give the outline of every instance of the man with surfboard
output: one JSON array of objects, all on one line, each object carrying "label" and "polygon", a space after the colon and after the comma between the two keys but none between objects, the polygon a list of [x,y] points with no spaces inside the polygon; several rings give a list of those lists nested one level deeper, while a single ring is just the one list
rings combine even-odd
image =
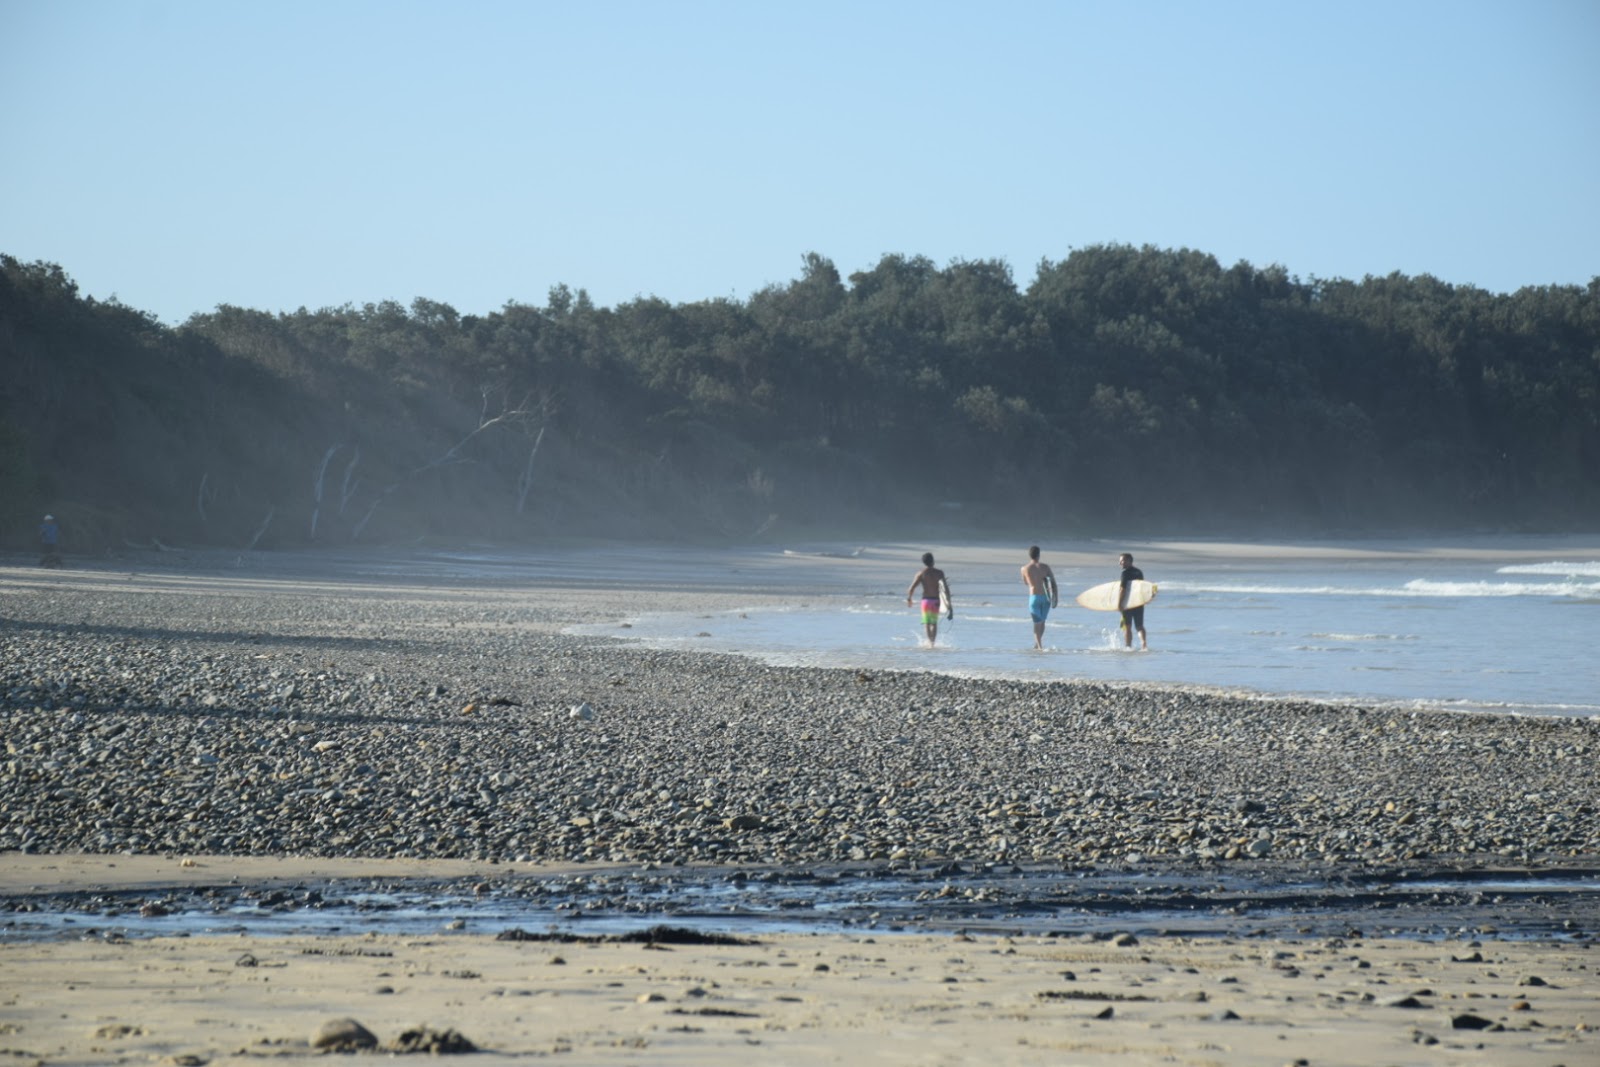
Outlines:
[{"label": "man with surfboard", "polygon": [[1133,566],[1132,554],[1124,553],[1118,557],[1122,570],[1120,579],[1102,583],[1080,593],[1075,600],[1081,606],[1091,610],[1121,613],[1121,626],[1125,631],[1125,643],[1131,648],[1133,630],[1138,630],[1142,649],[1148,650],[1142,607],[1156,596],[1157,586],[1143,579],[1142,571]]},{"label": "man with surfboard", "polygon": [[1148,650],[1147,638],[1144,622],[1144,605],[1142,601],[1134,606],[1128,606],[1131,583],[1144,581],[1143,571],[1133,565],[1133,557],[1131,553],[1123,553],[1118,557],[1122,569],[1119,581],[1119,591],[1118,608],[1121,613],[1121,626],[1124,631],[1125,647],[1131,648],[1133,632],[1137,630],[1141,644],[1141,650]]},{"label": "man with surfboard", "polygon": [[1036,649],[1041,649],[1046,620],[1051,609],[1058,605],[1058,591],[1056,581],[1050,566],[1040,561],[1040,548],[1035,545],[1028,549],[1029,562],[1021,567],[1021,580],[1029,589],[1029,609],[1033,624]]},{"label": "man with surfboard", "polygon": [[907,589],[906,600],[908,606],[913,606],[913,592],[920,586],[922,619],[930,647],[936,643],[939,617],[941,613],[953,621],[953,603],[945,573],[934,565],[934,555],[929,552],[922,555],[923,568],[913,579]]}]

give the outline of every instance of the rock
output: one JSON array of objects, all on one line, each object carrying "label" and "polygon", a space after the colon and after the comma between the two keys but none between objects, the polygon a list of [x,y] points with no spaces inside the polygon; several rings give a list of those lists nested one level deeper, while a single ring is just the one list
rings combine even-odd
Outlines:
[{"label": "rock", "polygon": [[1427,1009],[1429,1005],[1415,996],[1408,996],[1390,1001],[1384,1006],[1393,1008],[1410,1009]]},{"label": "rock", "polygon": [[359,1022],[351,1018],[338,1018],[325,1021],[310,1037],[309,1043],[312,1048],[330,1051],[345,1051],[377,1048],[378,1038]]},{"label": "rock", "polygon": [[1452,1017],[1451,1022],[1452,1028],[1458,1030],[1486,1030],[1495,1025],[1493,1021],[1470,1013],[1462,1013]]},{"label": "rock", "polygon": [[585,702],[571,708],[569,712],[569,718],[576,720],[588,722],[595,720],[596,714],[590,703]]},{"label": "rock", "polygon": [[476,1052],[477,1046],[454,1029],[436,1031],[424,1026],[404,1030],[389,1047],[394,1051],[401,1053],[454,1054]]}]

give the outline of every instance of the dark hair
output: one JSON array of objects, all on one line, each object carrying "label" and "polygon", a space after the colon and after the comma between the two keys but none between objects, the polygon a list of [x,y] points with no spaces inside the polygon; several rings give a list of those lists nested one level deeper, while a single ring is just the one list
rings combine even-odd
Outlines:
[{"label": "dark hair", "polygon": [[922,561],[925,566],[933,566],[934,562],[934,557],[931,552],[923,553]]},{"label": "dark hair", "polygon": [[1039,546],[1035,545],[1028,548],[1028,555],[1030,559],[1037,561],[1040,556],[1040,550]]}]

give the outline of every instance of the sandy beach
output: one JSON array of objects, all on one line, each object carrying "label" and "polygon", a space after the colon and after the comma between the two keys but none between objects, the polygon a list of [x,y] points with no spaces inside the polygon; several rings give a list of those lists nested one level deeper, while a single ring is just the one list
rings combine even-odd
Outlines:
[{"label": "sandy beach", "polygon": [[[1192,871],[1197,884],[1242,872],[1287,883],[1348,873],[1378,880],[1491,871],[1591,873],[1596,865],[1594,722],[1393,717],[1197,694],[765,668],[727,657],[650,653],[561,631],[642,610],[696,610],[837,594],[904,577],[900,546],[878,546],[847,560],[825,553],[745,555],[724,569],[675,571],[650,552],[614,551],[596,577],[574,580],[574,554],[549,558],[546,572],[448,582],[342,557],[153,556],[45,574],[20,565],[0,568],[6,752],[0,798],[0,1048],[11,1063],[295,1063],[322,1057],[312,1038],[331,1020],[355,1019],[380,1053],[476,1049],[503,1059],[608,1064],[774,1063],[1589,1064],[1600,1062],[1593,900],[1547,904],[1563,934],[1533,933],[1487,895],[1450,913],[1449,936],[1392,936],[1381,910],[1359,928],[1265,935],[1246,920],[1205,938],[1106,924],[1090,933],[963,933],[929,928],[741,934],[738,945],[519,939],[469,921],[422,934],[146,936],[136,917],[187,887],[317,885],[340,879],[503,886],[514,879],[603,869],[618,878],[671,869],[816,870],[843,863],[892,875],[933,870]],[[99,894],[118,903],[70,937],[26,934],[29,911]],[[1140,546],[1143,556],[1222,549],[1215,546]]]}]

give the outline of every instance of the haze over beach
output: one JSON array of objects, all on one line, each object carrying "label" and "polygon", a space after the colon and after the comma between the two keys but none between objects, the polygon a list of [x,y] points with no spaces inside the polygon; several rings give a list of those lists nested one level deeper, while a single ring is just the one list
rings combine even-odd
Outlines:
[{"label": "haze over beach", "polygon": [[[1600,995],[1600,360],[1600,8],[1591,3],[1115,4],[371,3],[0,3],[0,599],[0,1057],[42,1065],[324,1063],[330,1051],[465,1053],[590,1064],[937,1063],[1572,1067],[1596,1061]],[[1154,585],[1146,649],[1074,594],[1117,578],[1126,551]],[[935,632],[908,598],[924,551],[946,570],[953,600]],[[1021,574],[1030,543],[1055,571],[1061,603],[1038,623]]]}]

